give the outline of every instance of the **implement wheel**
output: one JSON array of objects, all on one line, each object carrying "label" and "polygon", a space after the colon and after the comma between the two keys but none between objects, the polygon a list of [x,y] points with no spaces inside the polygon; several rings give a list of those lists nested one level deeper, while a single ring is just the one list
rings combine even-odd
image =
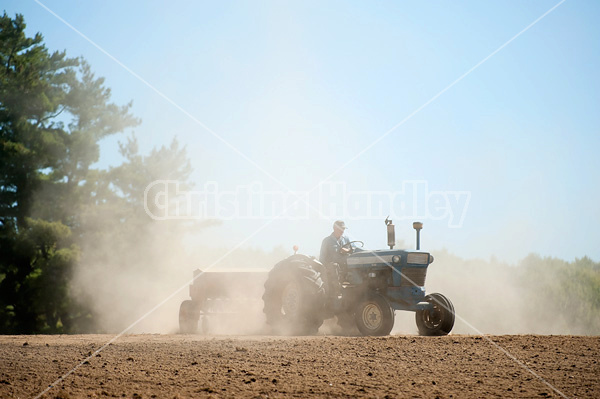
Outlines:
[{"label": "implement wheel", "polygon": [[198,326],[199,316],[199,312],[195,303],[190,300],[185,300],[180,306],[179,316],[179,320],[180,332],[183,334],[193,334],[197,332]]}]

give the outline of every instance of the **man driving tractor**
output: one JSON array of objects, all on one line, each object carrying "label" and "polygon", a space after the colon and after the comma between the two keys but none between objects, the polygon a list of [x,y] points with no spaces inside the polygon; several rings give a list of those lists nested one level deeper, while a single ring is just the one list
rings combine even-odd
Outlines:
[{"label": "man driving tractor", "polygon": [[[395,229],[390,220],[385,220],[388,248],[377,250],[364,250],[362,241],[350,241],[344,234],[346,227],[344,222],[339,220],[334,223],[332,234],[323,239],[320,255],[320,261],[311,256],[296,253],[276,263],[268,273],[244,271],[244,278],[236,279],[248,285],[251,278],[264,281],[263,308],[267,323],[275,333],[295,335],[316,334],[325,320],[335,318],[345,334],[354,334],[355,327],[364,336],[380,336],[390,334],[394,325],[395,310],[414,311],[419,334],[429,336],[449,335],[454,325],[455,317],[454,308],[450,300],[440,293],[426,294],[425,281],[429,266],[435,260],[429,252],[420,250],[419,234],[423,223],[415,222],[413,226],[417,232],[417,250],[393,249],[395,242]],[[222,299],[225,293],[214,289],[215,284],[230,288],[232,272],[224,273],[206,273],[198,269],[194,271],[194,283],[190,287],[191,300],[182,301],[179,314],[180,328],[183,332],[196,332],[201,318],[203,331],[207,329],[208,318],[220,314],[224,308],[222,301],[214,301],[210,298]],[[231,306],[237,306],[238,296],[231,299]],[[212,311],[211,305],[217,305]]]},{"label": "man driving tractor", "polygon": [[345,254],[349,254],[351,250],[350,246],[343,247],[350,242],[348,238],[344,234],[346,228],[344,221],[338,220],[333,224],[333,233],[323,239],[320,252],[319,260],[322,264],[327,265],[331,263],[336,263],[340,264],[344,262],[343,258]]},{"label": "man driving tractor", "polygon": [[325,279],[329,286],[329,290],[336,298],[341,292],[341,288],[340,284],[345,277],[347,269],[345,257],[352,252],[349,238],[343,235],[346,228],[344,221],[338,220],[333,223],[333,233],[323,239],[320,252],[319,261],[325,266],[326,274]]}]

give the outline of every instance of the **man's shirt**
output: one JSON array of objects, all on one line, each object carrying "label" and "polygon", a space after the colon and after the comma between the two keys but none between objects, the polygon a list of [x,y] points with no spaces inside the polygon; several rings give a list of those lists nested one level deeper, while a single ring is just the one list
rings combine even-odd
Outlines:
[{"label": "man's shirt", "polygon": [[342,235],[338,240],[333,233],[323,239],[320,252],[319,261],[324,264],[331,262],[338,263],[343,263],[344,257],[339,251],[343,245],[350,242],[347,236]]}]

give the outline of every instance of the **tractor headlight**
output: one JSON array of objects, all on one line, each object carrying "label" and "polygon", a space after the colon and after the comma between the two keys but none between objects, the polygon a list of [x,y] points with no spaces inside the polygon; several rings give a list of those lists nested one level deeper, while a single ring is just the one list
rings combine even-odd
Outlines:
[{"label": "tractor headlight", "polygon": [[401,261],[401,259],[399,255],[394,255],[392,258],[392,262],[395,264],[399,264]]},{"label": "tractor headlight", "polygon": [[412,264],[419,264],[426,265],[430,263],[429,260],[429,254],[427,253],[409,253],[407,256],[407,263]]}]

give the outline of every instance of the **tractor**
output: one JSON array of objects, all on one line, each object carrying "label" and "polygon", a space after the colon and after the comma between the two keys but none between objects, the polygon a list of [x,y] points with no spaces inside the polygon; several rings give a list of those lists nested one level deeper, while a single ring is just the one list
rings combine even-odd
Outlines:
[{"label": "tractor", "polygon": [[[453,328],[455,317],[453,304],[444,295],[437,293],[427,295],[424,286],[428,266],[435,260],[431,254],[420,250],[420,234],[423,224],[419,222],[412,223],[417,235],[416,250],[395,250],[395,225],[386,217],[387,234],[389,249],[365,250],[361,241],[353,241],[343,245],[350,251],[343,251],[346,255],[341,263],[323,264],[314,257],[297,253],[279,262],[268,272],[250,272],[243,280],[248,284],[264,281],[263,308],[267,324],[275,334],[290,335],[309,335],[317,333],[324,320],[334,318],[345,333],[351,334],[356,330],[366,336],[384,336],[390,333],[394,324],[395,310],[413,311],[416,315],[416,323],[420,336],[447,335]],[[205,305],[211,301],[211,290],[222,292],[217,288],[227,282],[216,278],[209,272],[197,276],[190,288],[192,300],[183,302],[180,311],[180,327],[183,332],[193,332],[197,327],[200,314],[206,318],[212,313]]]}]

